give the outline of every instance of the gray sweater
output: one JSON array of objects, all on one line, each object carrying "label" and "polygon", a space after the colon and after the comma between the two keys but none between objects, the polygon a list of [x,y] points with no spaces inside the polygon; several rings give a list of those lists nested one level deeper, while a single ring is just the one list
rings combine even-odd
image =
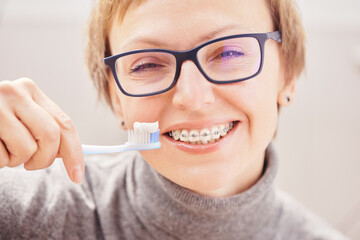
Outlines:
[{"label": "gray sweater", "polygon": [[70,182],[60,161],[48,169],[40,171],[26,171],[22,169],[0,169],[0,239],[132,239],[156,239],[161,240],[182,239],[186,240],[199,239],[219,239],[297,240],[317,239],[336,240],[346,239],[341,234],[314,215],[303,208],[287,195],[274,188],[273,182],[278,168],[278,162],[273,149],[269,147],[266,153],[264,174],[250,189],[238,195],[222,199],[200,196],[162,177],[145,162],[138,153],[132,152],[110,155],[94,155],[86,159],[86,175],[83,185],[77,185]]}]

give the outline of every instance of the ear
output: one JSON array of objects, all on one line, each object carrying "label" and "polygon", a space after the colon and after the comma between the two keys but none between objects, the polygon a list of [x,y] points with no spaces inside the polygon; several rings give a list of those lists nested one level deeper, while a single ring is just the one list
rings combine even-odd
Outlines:
[{"label": "ear", "polygon": [[278,96],[277,101],[279,106],[287,106],[291,104],[293,102],[295,94],[295,88],[296,82],[295,80],[291,80],[289,83],[285,83],[282,87],[278,93]]},{"label": "ear", "polygon": [[120,123],[121,128],[125,129],[124,118],[121,103],[118,92],[119,91],[115,81],[113,78],[114,77],[109,77],[109,83],[108,81],[109,89],[109,93],[111,101],[113,111],[118,119]]}]

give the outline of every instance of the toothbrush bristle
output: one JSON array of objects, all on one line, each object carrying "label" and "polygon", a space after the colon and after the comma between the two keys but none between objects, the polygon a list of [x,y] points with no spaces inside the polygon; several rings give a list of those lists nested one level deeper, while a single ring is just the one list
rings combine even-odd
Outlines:
[{"label": "toothbrush bristle", "polygon": [[158,129],[155,133],[151,133],[150,136],[150,142],[152,143],[160,141],[159,140],[159,134],[160,130]]},{"label": "toothbrush bristle", "polygon": [[132,130],[128,130],[128,143],[131,144],[146,144],[159,142],[159,134],[160,130],[156,127],[158,127],[158,123],[157,122],[155,123],[138,123],[134,124],[134,129]]}]

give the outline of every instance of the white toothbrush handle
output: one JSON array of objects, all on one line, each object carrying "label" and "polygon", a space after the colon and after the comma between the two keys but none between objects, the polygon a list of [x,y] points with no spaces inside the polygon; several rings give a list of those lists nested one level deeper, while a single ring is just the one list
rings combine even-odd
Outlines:
[{"label": "white toothbrush handle", "polygon": [[155,143],[137,144],[132,144],[126,143],[122,145],[110,146],[104,146],[86,145],[82,145],[83,154],[98,154],[115,153],[125,151],[133,151],[148,150],[160,148],[161,144],[160,142],[153,142]]},{"label": "white toothbrush handle", "polygon": [[127,150],[126,149],[125,145],[109,146],[105,146],[87,145],[82,145],[83,154],[97,154],[108,153],[112,153],[119,152]]}]

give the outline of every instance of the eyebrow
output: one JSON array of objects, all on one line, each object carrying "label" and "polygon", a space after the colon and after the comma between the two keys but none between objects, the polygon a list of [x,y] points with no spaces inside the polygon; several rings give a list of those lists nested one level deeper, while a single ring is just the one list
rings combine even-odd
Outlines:
[{"label": "eyebrow", "polygon": [[[241,30],[242,32],[246,31],[249,32],[253,32],[253,30],[249,28],[242,25],[236,24],[232,24],[230,25],[226,25],[211,32],[199,38],[198,43],[206,42],[227,31],[237,29]],[[169,47],[168,43],[149,37],[145,36],[139,36],[141,37],[136,37],[128,39],[128,41],[121,47],[124,48],[128,46],[128,45],[139,44],[146,44],[151,45],[155,47],[162,48],[169,48]]]}]

